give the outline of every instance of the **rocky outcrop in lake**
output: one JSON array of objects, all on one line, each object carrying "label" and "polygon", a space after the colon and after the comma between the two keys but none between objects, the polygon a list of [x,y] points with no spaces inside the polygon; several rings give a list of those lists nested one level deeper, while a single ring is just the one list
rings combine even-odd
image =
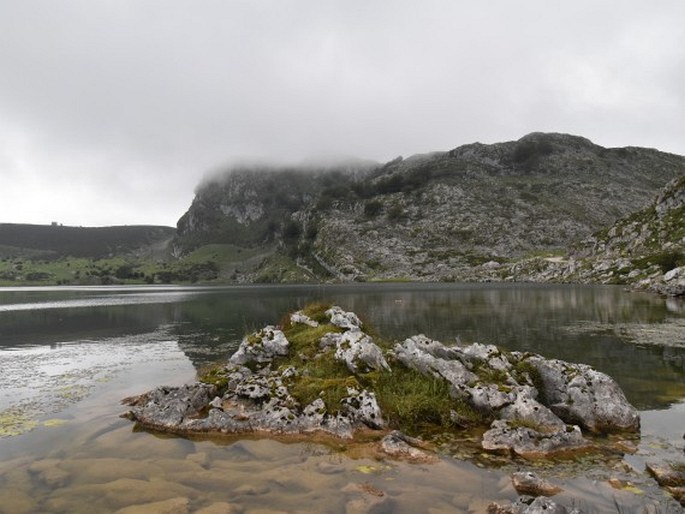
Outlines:
[{"label": "rocky outcrop in lake", "polygon": [[505,351],[491,345],[448,346],[418,334],[394,345],[372,334],[357,316],[336,306],[314,305],[285,317],[281,326],[268,326],[245,337],[229,361],[204,373],[197,382],[179,387],[160,387],[125,402],[131,407],[126,416],[144,428],[183,435],[261,434],[269,436],[320,434],[347,439],[376,430],[380,437],[395,429],[382,443],[385,453],[413,458],[422,455],[415,440],[403,434],[421,433],[431,426],[455,432],[479,426],[485,427],[481,445],[483,450],[534,458],[591,450],[595,444],[587,435],[639,431],[639,415],[612,378],[585,365],[544,358],[535,354]]}]

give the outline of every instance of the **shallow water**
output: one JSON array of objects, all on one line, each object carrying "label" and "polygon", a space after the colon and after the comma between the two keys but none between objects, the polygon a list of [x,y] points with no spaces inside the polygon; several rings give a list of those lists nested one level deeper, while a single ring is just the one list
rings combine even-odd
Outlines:
[{"label": "shallow water", "polygon": [[[194,512],[212,506],[215,512],[280,512],[483,512],[489,502],[516,498],[508,473],[526,464],[517,462],[504,467],[489,465],[487,455],[469,462],[452,457],[460,451],[445,445],[438,463],[421,465],[353,458],[336,447],[268,440],[194,441],[134,431],[131,422],[118,417],[124,410],[119,400],[163,384],[180,384],[193,379],[197,368],[230,355],[244,332],[279,320],[283,313],[315,300],[334,301],[365,316],[386,336],[401,338],[420,332],[444,341],[484,342],[590,364],[615,377],[642,414],[643,430],[638,452],[603,465],[590,458],[578,463],[559,463],[539,467],[540,472],[565,488],[558,501],[594,512],[642,512],[648,505],[657,505],[660,512],[681,511],[643,472],[645,460],[681,457],[685,415],[685,341],[682,304],[605,287],[450,285],[364,285],[350,286],[219,288],[36,288],[0,290],[0,512],[113,512],[131,506],[161,502]],[[606,480],[613,475],[631,481],[641,492],[613,489]]]}]

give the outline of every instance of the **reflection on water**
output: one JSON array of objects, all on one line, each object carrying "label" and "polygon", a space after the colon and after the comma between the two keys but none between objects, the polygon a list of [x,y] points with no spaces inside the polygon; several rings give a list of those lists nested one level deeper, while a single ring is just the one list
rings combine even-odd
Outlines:
[{"label": "reflection on water", "polygon": [[[194,288],[32,288],[0,291],[0,424],[23,419],[33,430],[20,436],[0,438],[0,512],[111,512],[132,505],[162,501],[182,512],[185,504],[192,511],[211,506],[217,511],[264,509],[292,512],[368,512],[483,511],[489,501],[515,498],[506,470],[482,470],[472,464],[445,457],[438,464],[422,466],[351,459],[322,446],[246,440],[225,444],[196,442],[132,432],[130,422],[119,419],[121,399],[161,384],[179,384],[192,379],[196,368],[230,355],[245,332],[279,320],[283,313],[313,301],[332,301],[361,314],[387,336],[400,339],[421,332],[443,341],[482,342],[590,364],[616,378],[643,413],[643,446],[631,465],[637,467],[658,446],[670,451],[680,442],[685,388],[685,348],[662,343],[682,339],[683,304],[646,295],[630,294],[613,287],[450,285],[391,285]],[[650,502],[666,502],[662,492],[640,470],[630,479],[647,493],[641,496],[613,490],[607,483],[607,469],[553,478],[563,481],[562,503],[608,512],[640,510]]]},{"label": "reflection on water", "polygon": [[[684,314],[678,311],[679,303],[649,295],[629,294],[615,287],[465,285],[358,285],[354,286],[240,287],[225,288],[148,289],[77,288],[69,292],[57,288],[35,291],[14,290],[0,293],[0,305],[5,309],[0,314],[0,350],[81,340],[120,337],[153,332],[161,326],[171,325],[180,347],[197,367],[222,358],[235,349],[243,333],[278,321],[284,313],[312,301],[331,301],[359,313],[374,324],[383,335],[400,339],[420,332],[447,343],[455,341],[493,343],[511,350],[530,351],[575,362],[585,362],[613,376],[621,384],[630,400],[640,408],[663,408],[685,397],[685,345]],[[627,333],[625,326],[650,327],[650,331],[664,332],[669,345],[649,344],[646,331]],[[51,305],[35,310],[22,310],[24,305]]]}]

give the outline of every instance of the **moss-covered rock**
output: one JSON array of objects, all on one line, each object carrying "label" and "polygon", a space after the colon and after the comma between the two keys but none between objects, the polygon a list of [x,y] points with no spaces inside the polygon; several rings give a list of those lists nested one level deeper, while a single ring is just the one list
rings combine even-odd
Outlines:
[{"label": "moss-covered rock", "polygon": [[355,314],[335,306],[313,305],[284,317],[279,327],[269,326],[245,337],[229,362],[202,372],[197,383],[176,388],[162,387],[127,402],[132,407],[127,416],[146,428],[181,434],[221,434],[266,433],[274,435],[298,435],[317,432],[340,438],[351,438],[361,432],[378,431],[379,437],[391,428],[410,434],[457,432],[469,427],[480,426],[487,430],[482,446],[487,450],[512,452],[537,457],[589,447],[578,425],[593,431],[638,430],[639,417],[612,379],[586,366],[545,359],[535,355],[503,351],[492,345],[448,346],[419,335],[394,344],[362,330],[363,324]]}]

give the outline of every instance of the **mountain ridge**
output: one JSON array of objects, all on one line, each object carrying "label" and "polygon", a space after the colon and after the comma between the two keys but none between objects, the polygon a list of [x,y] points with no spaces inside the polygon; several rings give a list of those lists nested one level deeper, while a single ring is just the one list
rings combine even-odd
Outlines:
[{"label": "mountain ridge", "polygon": [[0,223],[0,244],[4,249],[3,254],[9,254],[13,248],[17,254],[27,251],[48,259],[68,256],[93,258],[136,251],[142,247],[148,246],[171,238],[176,231],[171,227],[152,225],[128,225],[101,227],[84,227],[66,226],[54,223],[50,225],[9,223]]},{"label": "mountain ridge", "polygon": [[685,157],[640,147],[605,148],[585,138],[566,134],[533,132],[517,140],[491,144],[471,143],[448,150],[399,157],[383,163],[348,158],[340,162],[310,161],[302,165],[244,163],[208,176],[196,187],[194,199],[176,226],[73,227],[0,224],[0,279],[9,284],[68,283],[288,283],[340,281],[534,281],[638,284],[670,295],[674,289],[659,286],[663,274],[680,265],[684,235],[682,201]]},{"label": "mountain ridge", "polygon": [[604,148],[583,137],[565,134],[534,132],[514,141],[490,144],[472,143],[448,150],[419,154],[365,167],[327,170],[286,168],[228,170],[219,180],[199,188],[189,209],[180,220],[174,244],[179,256],[207,243],[274,248],[273,259],[267,258],[261,269],[235,269],[237,278],[247,281],[360,280],[462,280],[471,278],[474,267],[491,261],[497,266],[537,252],[563,253],[568,247],[648,203],[662,187],[685,170],[685,157],[640,147]]}]

